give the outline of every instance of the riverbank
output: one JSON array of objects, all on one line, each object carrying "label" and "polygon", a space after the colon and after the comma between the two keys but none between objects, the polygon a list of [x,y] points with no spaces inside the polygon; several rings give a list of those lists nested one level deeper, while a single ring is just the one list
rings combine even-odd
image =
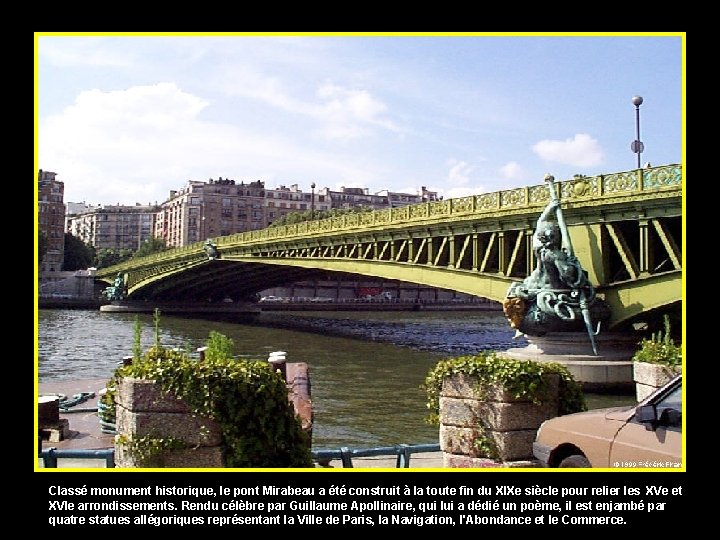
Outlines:
[{"label": "riverbank", "polygon": [[502,312],[502,306],[495,302],[469,302],[465,303],[455,302],[403,301],[370,301],[318,302],[308,301],[259,302],[258,305],[262,311],[356,311],[369,312],[376,311],[380,312],[389,311],[489,311]]},{"label": "riverbank", "polygon": [[77,298],[43,297],[38,297],[38,305],[39,309],[99,309],[104,305],[108,303],[106,300],[101,300],[89,298]]}]

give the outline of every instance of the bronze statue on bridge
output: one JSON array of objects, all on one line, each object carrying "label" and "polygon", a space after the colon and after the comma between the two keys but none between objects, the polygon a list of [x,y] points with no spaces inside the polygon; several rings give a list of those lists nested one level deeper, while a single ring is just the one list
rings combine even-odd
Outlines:
[{"label": "bronze statue on bridge", "polygon": [[208,238],[203,244],[203,248],[207,255],[209,260],[214,260],[220,258],[220,254],[217,248],[217,246],[212,240]]},{"label": "bronze statue on bridge", "polygon": [[[597,355],[595,336],[599,331],[600,323],[610,318],[610,310],[607,304],[596,296],[595,290],[579,260],[575,257],[554,184],[554,177],[546,174],[551,199],[538,220],[533,238],[533,251],[537,266],[523,282],[514,282],[510,287],[503,304],[504,312],[512,327],[521,333],[532,336],[540,336],[553,331],[576,331],[585,326],[591,342],[593,353]],[[593,329],[596,322],[598,330]]]},{"label": "bronze statue on bridge", "polygon": [[126,297],[127,293],[127,287],[125,279],[126,275],[125,273],[119,272],[116,277],[112,286],[109,286],[104,289],[102,294],[109,300],[122,300]]}]

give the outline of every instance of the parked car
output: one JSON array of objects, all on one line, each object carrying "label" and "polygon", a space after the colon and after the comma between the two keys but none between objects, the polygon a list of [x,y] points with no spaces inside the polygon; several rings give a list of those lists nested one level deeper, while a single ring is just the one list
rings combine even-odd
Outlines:
[{"label": "parked car", "polygon": [[637,405],[594,410],[557,417],[545,421],[538,430],[533,447],[534,456],[546,467],[642,468],[680,467],[682,462],[682,375],[678,375]]}]

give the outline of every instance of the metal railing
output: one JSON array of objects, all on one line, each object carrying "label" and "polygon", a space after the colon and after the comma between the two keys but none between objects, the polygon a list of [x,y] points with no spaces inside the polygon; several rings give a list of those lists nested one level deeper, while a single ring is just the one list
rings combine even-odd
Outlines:
[{"label": "metal railing", "polygon": [[328,462],[333,459],[340,459],[343,468],[354,468],[352,457],[372,457],[394,455],[396,456],[396,464],[395,468],[409,468],[410,464],[411,455],[415,453],[432,452],[436,452],[440,451],[440,445],[436,443],[434,444],[417,444],[413,445],[401,444],[393,446],[378,447],[363,449],[351,449],[347,447],[343,447],[335,450],[316,450],[312,452],[314,460],[318,461],[319,463]]},{"label": "metal railing", "polygon": [[[354,468],[352,458],[387,456],[396,456],[396,463],[395,468],[409,468],[412,454],[428,452],[440,452],[440,444],[434,444],[416,444],[412,445],[404,444],[389,446],[360,449],[351,449],[347,447],[332,450],[324,449],[312,451],[313,460],[320,464],[327,463],[334,459],[340,459],[343,468]],[[43,459],[43,468],[58,468],[58,459],[81,459],[85,460],[92,459],[105,460],[106,468],[115,468],[114,458],[115,454],[114,448],[96,449],[59,449],[52,447],[41,450],[39,457]]]},{"label": "metal railing", "polygon": [[44,468],[58,468],[58,459],[81,459],[86,460],[90,459],[105,460],[106,468],[115,468],[115,459],[114,461],[115,452],[114,448],[94,449],[59,449],[52,447],[41,450],[40,456],[43,460],[43,464]]}]

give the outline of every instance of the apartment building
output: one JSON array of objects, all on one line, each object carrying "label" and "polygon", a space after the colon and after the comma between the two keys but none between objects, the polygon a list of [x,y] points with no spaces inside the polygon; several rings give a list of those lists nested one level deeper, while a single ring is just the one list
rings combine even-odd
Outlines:
[{"label": "apartment building", "polygon": [[419,192],[414,194],[398,192],[392,192],[388,190],[383,190],[375,194],[378,196],[386,198],[390,207],[401,207],[426,202],[439,200],[437,192],[427,190],[426,186],[422,186]]},{"label": "apartment building", "polygon": [[124,249],[137,250],[143,242],[153,236],[155,217],[160,207],[153,205],[142,205],[138,203],[132,206],[128,205],[107,205],[94,207],[90,205],[81,206],[85,203],[73,203],[72,210],[79,212],[68,216],[68,230],[72,235],[93,246],[97,249]]},{"label": "apartment building", "polygon": [[38,173],[38,223],[40,232],[44,233],[47,241],[47,248],[39,268],[40,272],[58,272],[62,270],[64,254],[65,211],[64,198],[64,183],[56,180],[57,173],[40,169]]},{"label": "apartment building", "polygon": [[294,212],[313,211],[321,211],[331,209],[331,202],[326,189],[322,189],[315,192],[315,184],[312,185],[310,194],[299,189],[298,184],[293,184],[288,188],[282,185],[274,189],[266,189],[266,216],[267,222],[265,226],[269,225],[286,214]]},{"label": "apartment building", "polygon": [[170,191],[169,199],[162,204],[155,220],[154,235],[165,240],[167,247],[180,247],[210,238],[251,230],[260,229],[266,227],[265,187],[263,181],[243,182],[237,183],[233,180],[220,177],[216,180],[211,178],[206,182],[190,180],[183,189]]}]

